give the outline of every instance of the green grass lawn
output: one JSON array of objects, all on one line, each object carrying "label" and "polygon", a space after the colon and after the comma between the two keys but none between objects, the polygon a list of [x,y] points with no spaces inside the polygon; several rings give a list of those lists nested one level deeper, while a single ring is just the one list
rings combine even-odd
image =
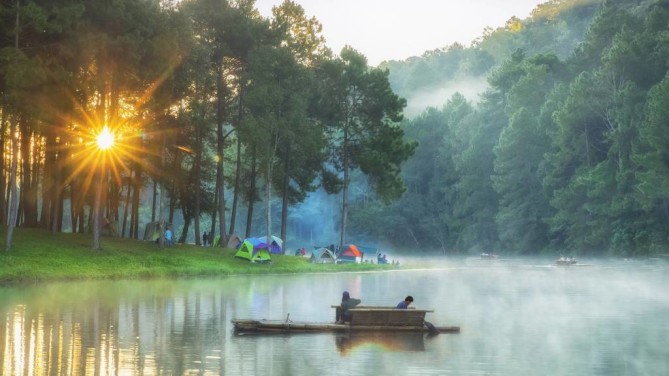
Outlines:
[{"label": "green grass lawn", "polygon": [[12,249],[8,252],[4,250],[6,228],[1,228],[0,233],[1,244],[0,253],[0,282],[18,282],[60,280],[105,279],[124,279],[172,277],[218,276],[244,274],[362,271],[392,269],[398,266],[369,264],[311,264],[307,258],[284,255],[273,255],[271,264],[257,264],[234,257],[235,250],[223,248],[199,247],[194,245],[178,244],[168,248],[160,249],[156,243],[125,239],[102,237],[102,251],[92,251],[92,235],[88,234],[54,233],[42,230],[20,228],[15,230]]}]

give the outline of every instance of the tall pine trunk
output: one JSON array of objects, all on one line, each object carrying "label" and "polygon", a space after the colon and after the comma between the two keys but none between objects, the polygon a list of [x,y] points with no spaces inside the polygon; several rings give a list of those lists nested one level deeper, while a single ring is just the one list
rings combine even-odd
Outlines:
[{"label": "tall pine trunk", "polygon": [[100,164],[97,168],[96,174],[97,184],[94,184],[94,202],[92,214],[93,250],[97,251],[101,250],[100,235],[101,237],[102,211],[102,192],[104,185],[104,165]]},{"label": "tall pine trunk", "polygon": [[254,145],[252,153],[251,172],[249,186],[248,195],[248,205],[246,226],[245,235],[245,239],[251,236],[252,221],[254,208],[254,204],[256,199],[256,149]]},{"label": "tall pine trunk", "polygon": [[[225,106],[227,93],[227,89],[225,85],[224,74],[224,68],[222,64],[218,64],[217,69],[217,105],[216,109],[217,139],[217,152],[219,157],[217,165],[218,192],[217,193],[218,198],[219,230],[220,241],[219,246],[223,247],[227,244],[226,229],[226,212],[224,174],[225,138],[223,126],[225,122]],[[213,233],[209,236],[213,236]]]},{"label": "tall pine trunk", "polygon": [[[8,252],[11,248],[13,237],[13,232],[16,225],[18,210],[17,183],[17,170],[18,148],[18,143],[16,139],[17,125],[17,121],[15,117],[11,121],[11,130],[10,134],[11,142],[11,156],[10,179],[9,219],[8,219],[5,249]],[[17,14],[17,24],[18,22],[18,12]]]},{"label": "tall pine trunk", "polygon": [[139,204],[140,200],[141,188],[142,177],[143,171],[141,165],[138,165],[136,172],[132,181],[133,187],[132,209],[131,213],[130,230],[130,238],[139,239]]},{"label": "tall pine trunk", "polygon": [[233,198],[231,210],[230,221],[230,235],[234,234],[236,225],[237,210],[239,201],[241,180],[241,172],[242,167],[241,162],[241,141],[238,136],[237,141],[236,159],[235,166],[235,179],[233,193]]},{"label": "tall pine trunk", "polygon": [[284,159],[285,161],[283,178],[282,197],[281,225],[280,236],[283,241],[283,253],[285,254],[287,247],[287,221],[289,201],[288,198],[289,190],[289,186],[290,178],[289,180],[290,168],[290,153],[291,149],[289,143],[285,150],[285,155]]},{"label": "tall pine trunk", "polygon": [[158,191],[158,184],[157,179],[153,178],[152,202],[152,207],[151,222],[155,222],[156,218],[156,207]]},{"label": "tall pine trunk", "polygon": [[[20,197],[21,201],[19,209],[23,218],[23,226],[34,228],[38,226],[37,210],[36,206],[37,200],[37,186],[34,182],[33,176],[36,172],[31,163],[31,158],[22,158],[21,163],[21,177],[20,181],[21,191]],[[21,155],[26,156],[31,155],[31,133],[28,128],[28,122],[23,122],[20,127],[21,141],[20,140]],[[37,147],[35,144],[33,147]]]},{"label": "tall pine trunk", "polygon": [[[10,170],[10,166],[7,165],[8,161],[6,159],[4,147],[0,147],[0,225],[6,225],[7,215],[7,197],[8,193],[7,176],[6,172]],[[5,110],[0,111],[0,145],[5,145],[5,124],[7,113]]]},{"label": "tall pine trunk", "polygon": [[132,175],[134,171],[130,170],[126,186],[127,192],[126,190],[126,195],[124,203],[123,217],[122,218],[121,233],[120,237],[125,238],[127,222],[127,218],[130,204],[132,185]]},{"label": "tall pine trunk", "polygon": [[346,236],[347,218],[349,202],[348,199],[348,193],[350,177],[349,178],[350,170],[348,152],[348,138],[347,140],[348,135],[346,130],[344,131],[343,152],[344,156],[343,165],[343,175],[342,202],[341,225],[341,230],[339,248],[341,250],[343,250],[343,246],[346,241]]},{"label": "tall pine trunk", "polygon": [[[237,136],[236,160],[235,163],[235,179],[233,192],[233,196],[230,219],[229,235],[232,236],[235,232],[238,202],[239,202],[241,175],[241,139]],[[244,112],[243,110],[244,84],[242,83],[239,90],[238,101],[237,130],[241,125]]]},{"label": "tall pine trunk", "polygon": [[[10,193],[9,204],[9,212],[6,237],[5,246],[5,250],[9,252],[12,244],[14,227],[16,226],[16,220],[18,209],[18,203],[16,182],[18,150],[18,146],[16,138],[17,126],[17,120],[14,116],[11,120],[10,132],[11,146],[10,188],[9,189]],[[15,42],[15,47],[18,52],[19,35],[20,7],[19,0],[16,0],[16,7]]]},{"label": "tall pine trunk", "polygon": [[217,214],[218,196],[216,193],[218,192],[218,188],[220,183],[218,175],[217,174],[215,183],[214,198],[213,206],[211,216],[211,224],[210,228],[209,237],[212,246],[218,246],[214,242],[215,232],[217,220]]},{"label": "tall pine trunk", "polygon": [[200,236],[200,217],[201,195],[201,165],[203,142],[201,127],[196,128],[196,151],[194,171],[194,187],[195,191],[194,220],[194,229],[195,245],[201,245]]}]

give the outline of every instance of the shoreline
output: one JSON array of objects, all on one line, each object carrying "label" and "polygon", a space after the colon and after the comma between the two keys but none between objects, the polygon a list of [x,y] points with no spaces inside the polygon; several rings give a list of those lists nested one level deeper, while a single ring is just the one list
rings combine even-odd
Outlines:
[{"label": "shoreline", "polygon": [[13,245],[10,251],[0,251],[0,286],[56,281],[113,280],[134,280],[164,278],[187,278],[218,277],[253,274],[258,275],[302,273],[329,273],[398,270],[398,266],[367,263],[355,264],[311,264],[308,258],[289,255],[272,255],[272,262],[264,264],[251,263],[246,260],[234,257],[235,250],[226,248],[206,247],[187,244],[179,244],[161,249],[153,242],[122,238],[101,237],[102,251],[92,250],[92,237],[88,234],[57,233],[36,229],[16,228],[14,234]]}]

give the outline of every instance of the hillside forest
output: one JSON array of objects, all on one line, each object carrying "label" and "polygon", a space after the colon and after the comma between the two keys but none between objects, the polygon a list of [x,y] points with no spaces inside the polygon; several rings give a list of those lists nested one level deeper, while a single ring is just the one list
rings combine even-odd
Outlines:
[{"label": "hillside forest", "polygon": [[[455,45],[402,62],[386,62],[394,88],[411,103],[425,100],[420,91],[436,93],[463,87],[404,123],[406,139],[419,142],[415,153],[402,168],[407,191],[403,197],[388,207],[369,201],[352,212],[352,227],[363,228],[373,237],[390,238],[392,243],[415,249],[428,248],[451,254],[489,252],[530,255],[539,253],[638,256],[665,253],[668,244],[669,130],[669,1],[560,1],[554,0],[539,6],[527,20],[510,19],[505,28],[489,30],[469,48]],[[468,92],[472,85],[485,80],[486,86],[477,95]]]},{"label": "hillside forest", "polygon": [[[9,251],[15,226],[90,233],[96,250],[104,233],[141,240],[147,221],[174,227],[179,241],[200,244],[202,233],[229,235],[276,234],[296,246],[332,222],[330,235],[317,241],[342,244],[354,240],[412,253],[471,254],[486,252],[527,255],[545,253],[640,256],[664,253],[669,245],[669,105],[669,0],[551,0],[537,7],[528,19],[511,18],[504,27],[487,29],[469,46],[451,45],[402,61],[389,61],[371,68],[364,55],[348,46],[335,54],[327,48],[317,19],[307,17],[298,3],[286,0],[266,19],[254,8],[254,0],[14,0],[0,4],[0,189],[0,224],[6,227],[5,249]],[[328,210],[308,210],[315,196],[330,203]],[[114,144],[108,150],[100,146],[100,134],[113,134]]]}]

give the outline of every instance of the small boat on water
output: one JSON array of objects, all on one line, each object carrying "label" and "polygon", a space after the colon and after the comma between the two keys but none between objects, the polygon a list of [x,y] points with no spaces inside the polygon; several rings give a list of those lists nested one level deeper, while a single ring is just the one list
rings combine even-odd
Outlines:
[{"label": "small boat on water", "polygon": [[568,265],[573,265],[577,264],[577,262],[574,258],[566,257],[560,257],[559,259],[555,260],[554,264],[559,265],[565,266]]},{"label": "small boat on water", "polygon": [[[456,326],[436,326],[424,320],[426,313],[433,310],[407,309],[397,309],[390,307],[371,307],[367,306],[349,310],[353,316],[350,323],[290,321],[290,315],[284,320],[273,320],[235,319],[231,320],[236,333],[252,333],[256,332],[271,333],[348,332],[370,332],[437,333],[460,333],[460,328]],[[337,309],[338,306],[331,306]]]}]

